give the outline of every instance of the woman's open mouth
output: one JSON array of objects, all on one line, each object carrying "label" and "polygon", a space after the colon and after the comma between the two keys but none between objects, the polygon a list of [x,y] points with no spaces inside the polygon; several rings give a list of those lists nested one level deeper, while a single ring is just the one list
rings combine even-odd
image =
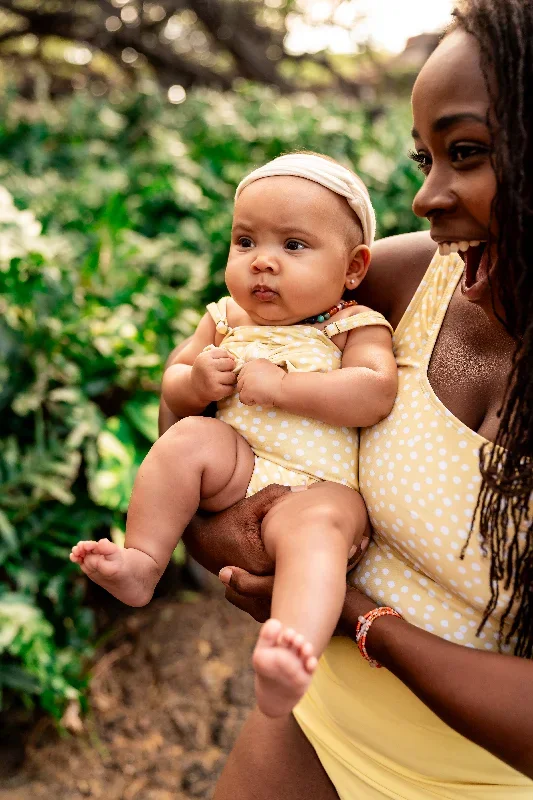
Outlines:
[{"label": "woman's open mouth", "polygon": [[489,253],[486,241],[475,241],[466,241],[443,243],[439,243],[439,254],[445,256],[454,253],[458,253],[465,263],[465,274],[463,280],[463,289],[468,290],[476,284],[486,281],[489,270]]}]

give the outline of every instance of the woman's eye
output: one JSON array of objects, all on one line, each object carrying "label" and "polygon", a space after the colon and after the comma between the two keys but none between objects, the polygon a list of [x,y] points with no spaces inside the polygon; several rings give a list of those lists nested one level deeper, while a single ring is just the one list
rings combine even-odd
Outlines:
[{"label": "woman's eye", "polygon": [[252,240],[248,237],[239,237],[238,241],[238,245],[243,248],[249,248],[253,246],[253,244]]},{"label": "woman's eye", "polygon": [[488,148],[481,145],[473,144],[456,144],[451,146],[449,152],[452,163],[461,164],[472,158],[485,155],[488,153]]},{"label": "woman's eye", "polygon": [[426,153],[422,151],[410,151],[408,155],[410,159],[417,163],[418,167],[424,174],[428,174],[431,167],[431,160],[430,156]]},{"label": "woman's eye", "polygon": [[295,251],[300,250],[305,248],[304,244],[296,240],[288,240],[285,245],[287,250]]}]

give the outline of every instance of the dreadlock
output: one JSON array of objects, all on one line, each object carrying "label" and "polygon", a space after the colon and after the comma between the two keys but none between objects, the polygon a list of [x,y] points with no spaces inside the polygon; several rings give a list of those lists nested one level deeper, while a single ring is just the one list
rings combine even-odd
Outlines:
[{"label": "dreadlock", "polygon": [[[533,530],[531,510],[533,491],[533,101],[533,0],[462,0],[454,12],[454,27],[463,28],[477,40],[481,53],[481,64],[491,101],[490,127],[493,139],[493,166],[498,184],[492,211],[498,227],[493,297],[503,310],[501,321],[517,343],[495,444],[481,447],[480,460],[482,483],[474,519],[478,519],[483,552],[490,555],[490,599],[484,614],[480,631],[498,606],[504,606],[500,624],[500,644],[516,640],[515,654],[527,658],[533,658]],[[507,596],[500,600],[502,590]],[[510,620],[506,635],[503,631]]]}]

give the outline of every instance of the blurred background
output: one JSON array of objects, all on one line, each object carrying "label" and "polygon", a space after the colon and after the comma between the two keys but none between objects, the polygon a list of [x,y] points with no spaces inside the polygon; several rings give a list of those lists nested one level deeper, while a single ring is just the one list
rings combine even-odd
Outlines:
[{"label": "blurred background", "polygon": [[[12,800],[34,797],[178,798],[210,797],[216,774],[252,699],[248,659],[256,628],[200,586],[179,547],[159,598],[148,609],[125,616],[108,597],[92,590],[67,556],[77,540],[109,536],[120,543],[134,474],[157,434],[158,389],[164,362],[171,349],[192,331],[206,302],[221,297],[235,185],[250,168],[293,149],[309,149],[330,155],[358,171],[369,188],[377,212],[379,237],[420,229],[410,207],[422,175],[408,159],[410,120],[409,96],[414,78],[449,22],[452,0],[118,0],[0,0],[0,712],[1,718],[0,797]],[[58,738],[57,731],[77,733],[78,738]]]}]

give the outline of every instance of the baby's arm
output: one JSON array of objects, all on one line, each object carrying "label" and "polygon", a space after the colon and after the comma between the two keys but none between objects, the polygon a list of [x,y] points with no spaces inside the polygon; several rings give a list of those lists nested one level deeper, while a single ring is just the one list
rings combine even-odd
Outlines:
[{"label": "baby's arm", "polygon": [[166,405],[175,416],[182,417],[200,415],[211,402],[219,400],[230,395],[235,384],[236,378],[233,372],[235,364],[233,357],[225,350],[218,348],[203,352],[205,347],[214,343],[216,331],[215,324],[210,315],[206,314],[188,343],[182,348],[165,371],[162,384],[162,397]]},{"label": "baby's arm", "polygon": [[358,328],[348,332],[342,358],[342,368],[325,373],[315,372],[302,373],[296,372],[287,373],[263,359],[246,364],[240,374],[237,386],[242,403],[275,406],[289,412],[311,417],[336,426],[367,427],[375,424],[389,414],[393,406],[397,391],[397,368],[392,349],[391,334],[385,326],[372,325]]}]

